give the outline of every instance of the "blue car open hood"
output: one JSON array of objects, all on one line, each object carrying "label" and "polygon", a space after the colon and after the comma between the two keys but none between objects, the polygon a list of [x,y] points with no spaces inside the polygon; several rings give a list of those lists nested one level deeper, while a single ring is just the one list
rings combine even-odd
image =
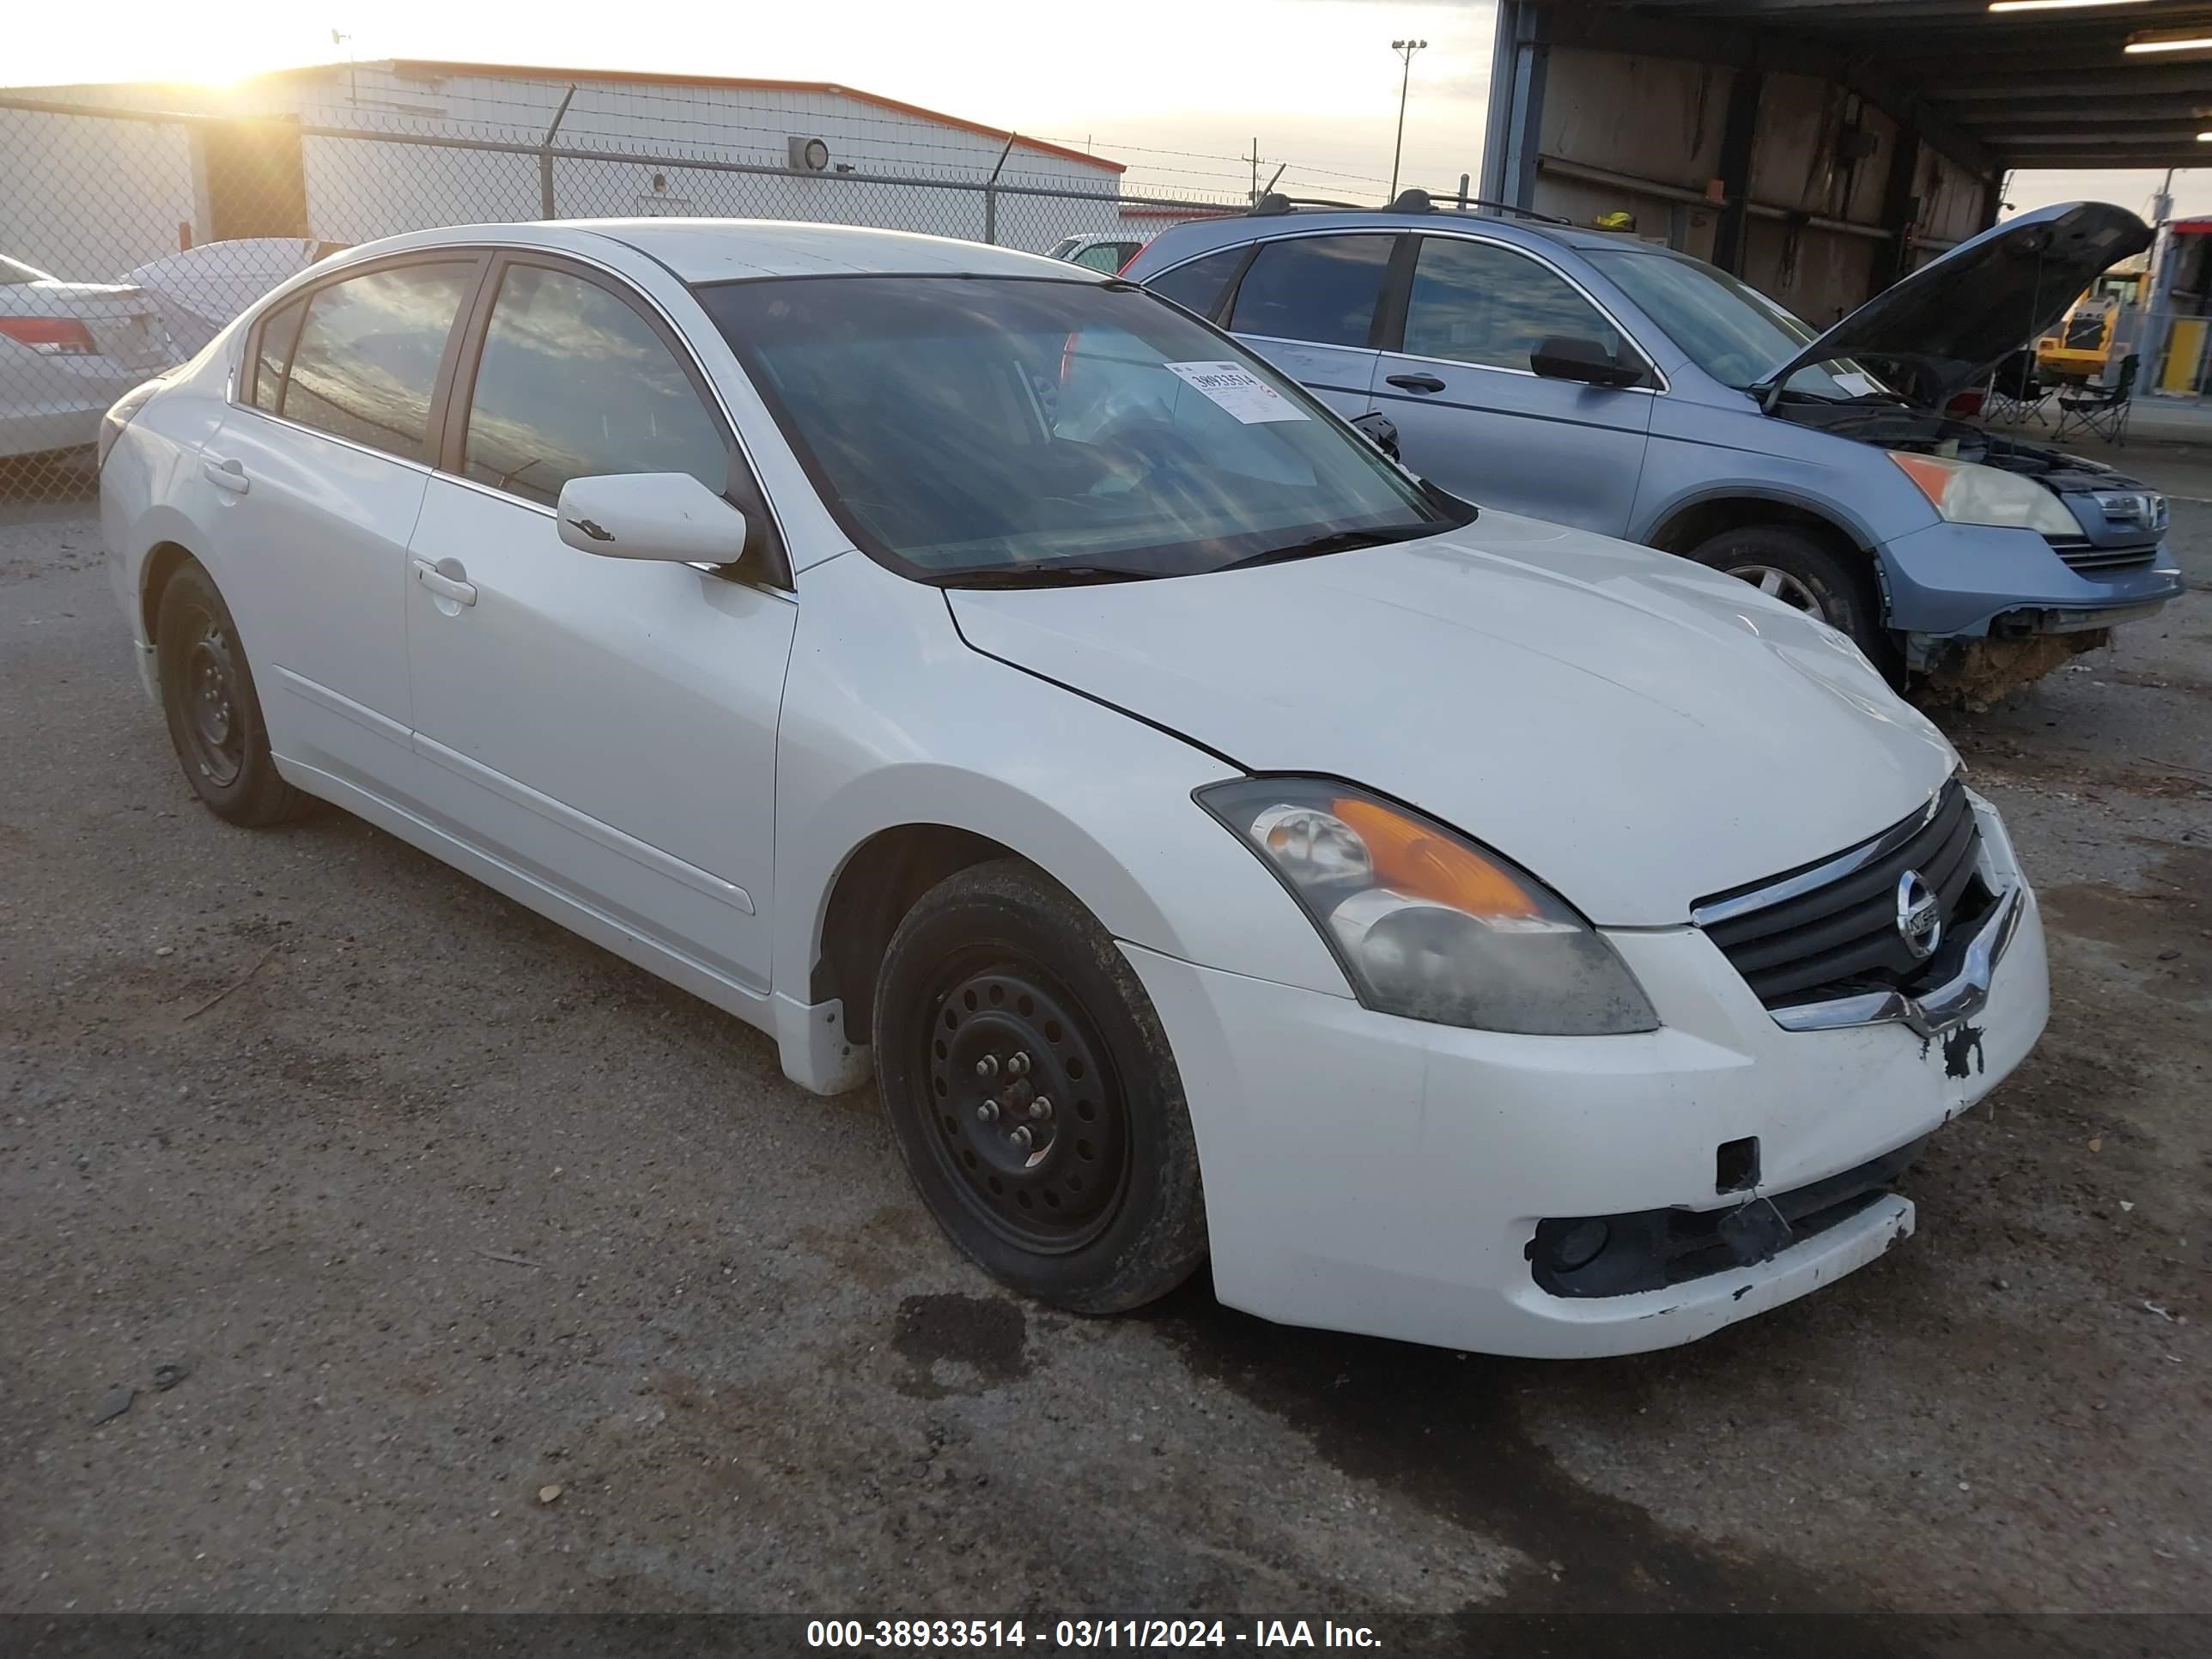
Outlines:
[{"label": "blue car open hood", "polygon": [[1972,238],[1897,283],[1837,323],[1763,380],[1756,392],[1771,388],[1806,365],[1838,358],[1855,359],[1877,369],[1894,364],[1919,401],[1936,408],[1990,373],[2004,358],[2051,330],[2089,283],[2112,265],[2151,246],[2152,231],[2137,215],[2115,204],[2092,202],[2055,204],[2023,213]]}]

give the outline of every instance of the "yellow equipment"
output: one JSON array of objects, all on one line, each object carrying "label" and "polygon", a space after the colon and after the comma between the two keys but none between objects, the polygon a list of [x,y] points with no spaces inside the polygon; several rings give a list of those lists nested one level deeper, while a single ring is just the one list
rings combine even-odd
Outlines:
[{"label": "yellow equipment", "polygon": [[2061,321],[2056,332],[2038,339],[2035,358],[2041,380],[2087,385],[2102,380],[2113,359],[2115,342],[2124,309],[2140,304],[2145,272],[2106,273],[2080,296]]}]

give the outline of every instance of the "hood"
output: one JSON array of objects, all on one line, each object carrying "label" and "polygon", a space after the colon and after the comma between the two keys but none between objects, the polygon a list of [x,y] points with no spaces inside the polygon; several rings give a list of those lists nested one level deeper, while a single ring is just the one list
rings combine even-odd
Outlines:
[{"label": "hood", "polygon": [[1402,799],[1522,863],[1600,926],[1680,926],[1697,899],[1825,858],[1891,826],[1926,800],[1955,765],[1954,751],[1929,722],[1895,697],[1844,637],[1731,579],[1687,562],[1571,529],[1487,511],[1466,530],[1425,540],[1239,571],[1148,581],[1029,590],[946,590],[956,623],[970,646],[1215,749],[1247,769],[1335,775]]},{"label": "hood", "polygon": [[2071,203],[2036,209],[1985,231],[1893,285],[1838,322],[1765,379],[1764,385],[1777,385],[1806,365],[1838,357],[1904,366],[1922,401],[1935,408],[1991,372],[2004,358],[2050,331],[2094,278],[2112,264],[2151,246],[2153,233],[2140,217],[2120,206],[2101,203]]}]

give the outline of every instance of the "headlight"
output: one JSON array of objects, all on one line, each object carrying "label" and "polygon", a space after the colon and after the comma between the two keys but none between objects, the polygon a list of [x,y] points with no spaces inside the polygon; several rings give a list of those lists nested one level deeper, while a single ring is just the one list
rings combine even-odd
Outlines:
[{"label": "headlight", "polygon": [[1377,1011],[1440,1024],[1513,1033],[1586,1036],[1649,1031],[1658,1024],[1648,998],[1610,945],[1565,903],[1524,871],[1419,814],[1344,784],[1320,780],[1261,776],[1212,786],[1196,792],[1199,803],[1253,848],[1304,907],[1334,950],[1363,1004]]},{"label": "headlight", "polygon": [[1943,520],[1957,523],[2031,529],[2048,536],[2078,537],[2083,533],[2080,524],[2056,495],[2030,478],[1988,465],[1892,450],[1888,458],[1914,482]]}]

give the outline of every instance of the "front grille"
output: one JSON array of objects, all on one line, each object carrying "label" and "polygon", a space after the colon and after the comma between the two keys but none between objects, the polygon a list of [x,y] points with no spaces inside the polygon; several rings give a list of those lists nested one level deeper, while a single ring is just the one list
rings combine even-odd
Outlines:
[{"label": "front grille", "polygon": [[2050,538],[2054,550],[2069,567],[2078,571],[2097,571],[2130,568],[2150,564],[2155,558],[2160,549],[2155,542],[2128,547],[2099,547],[2085,538]]},{"label": "front grille", "polygon": [[[1913,957],[1897,926],[1897,890],[1905,872],[1916,870],[1939,900],[1947,945],[1960,938],[1990,900],[1977,878],[1978,826],[1962,786],[1954,778],[1937,796],[1932,806],[1850,852],[1703,900],[1692,910],[1700,925],[1770,1010],[1884,989],[1911,989],[1929,969],[1947,964],[1948,950],[1926,961]],[[1832,863],[1842,866],[1835,877],[1803,888],[1801,878]],[[1759,893],[1779,889],[1771,903],[1756,903]]]}]

